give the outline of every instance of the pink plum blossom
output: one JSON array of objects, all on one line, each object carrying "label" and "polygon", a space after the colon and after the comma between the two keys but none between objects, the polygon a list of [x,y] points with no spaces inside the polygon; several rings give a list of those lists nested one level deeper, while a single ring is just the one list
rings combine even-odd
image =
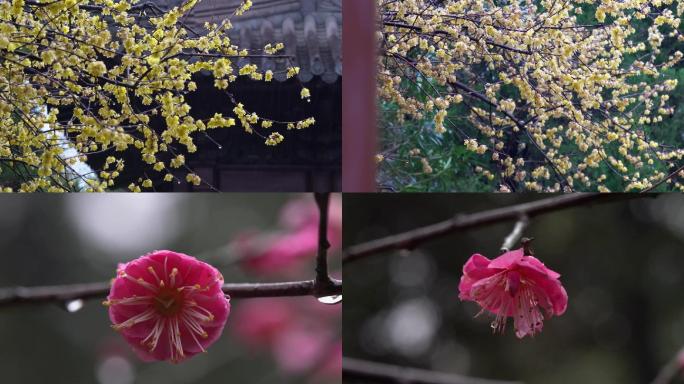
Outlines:
[{"label": "pink plum blossom", "polygon": [[[280,220],[281,230],[269,233],[246,232],[237,236],[233,242],[234,249],[243,261],[243,266],[252,271],[263,274],[276,273],[281,275],[289,269],[294,271],[303,264],[299,263],[315,256],[318,245],[319,212],[315,202],[311,197],[290,201],[281,211]],[[340,249],[342,237],[342,209],[340,197],[332,194],[330,201],[327,237],[331,247],[331,252]]]},{"label": "pink plum blossom", "polygon": [[[241,341],[253,350],[269,351],[282,371],[299,375],[309,375],[312,383],[341,379],[342,343],[338,333],[331,331],[339,328],[341,317],[341,305],[323,305],[309,298],[291,298],[286,301],[278,298],[242,302],[233,315],[231,329]],[[310,278],[313,271],[313,262],[318,246],[319,211],[314,199],[308,196],[289,201],[281,211],[277,229],[272,231],[245,231],[232,238],[231,247],[245,268],[255,274],[281,279],[285,278],[294,279]],[[328,216],[328,240],[331,244],[331,253],[340,250],[342,237],[342,203],[339,195],[331,195]]]},{"label": "pink plum blossom", "polygon": [[329,379],[335,378],[340,375],[342,353],[340,337],[332,330],[339,329],[341,306],[322,305],[307,298],[294,298],[285,302],[281,299],[266,299],[243,303],[235,312],[231,329],[239,339],[252,348],[270,350],[281,370],[296,374],[309,373]]},{"label": "pink plum blossom", "polygon": [[681,372],[681,376],[684,377],[684,347],[678,351],[676,360],[679,368]]},{"label": "pink plum blossom", "polygon": [[287,372],[300,373],[306,372],[311,370],[319,365],[319,359],[327,354],[326,350],[334,346],[330,341],[330,336],[320,330],[314,332],[310,329],[305,329],[300,326],[283,333],[276,341],[274,345],[273,350],[276,360],[282,369]]},{"label": "pink plum blossom", "polygon": [[[313,225],[318,226],[319,216],[319,210],[314,200],[310,196],[305,197],[290,201],[281,209],[279,221],[282,227],[295,230]],[[335,194],[330,194],[328,215],[329,221],[328,226],[336,230],[341,230],[342,222],[342,202],[340,196]]]},{"label": "pink plum blossom", "polygon": [[568,298],[566,291],[559,280],[560,274],[548,268],[539,259],[525,254],[523,248],[507,252],[492,260],[478,254],[472,255],[464,265],[462,277],[459,286],[459,299],[478,303],[482,308],[479,314],[488,311],[496,316],[491,327],[496,331],[503,333],[508,317],[513,317],[517,337],[533,336],[542,330],[543,317],[542,308],[548,317],[562,315],[566,310]]},{"label": "pink plum blossom", "polygon": [[253,348],[270,347],[281,334],[289,329],[297,320],[298,315],[292,304],[282,299],[263,299],[257,301],[245,302],[235,311],[232,329],[246,344]]},{"label": "pink plum blossom", "polygon": [[146,361],[165,360],[179,362],[207,349],[221,334],[230,312],[229,298],[222,292],[223,277],[215,268],[188,255],[164,250],[150,253],[125,264],[120,264],[115,278],[112,282],[110,293],[104,304],[109,307],[109,315],[115,330],[119,331],[142,359]]}]

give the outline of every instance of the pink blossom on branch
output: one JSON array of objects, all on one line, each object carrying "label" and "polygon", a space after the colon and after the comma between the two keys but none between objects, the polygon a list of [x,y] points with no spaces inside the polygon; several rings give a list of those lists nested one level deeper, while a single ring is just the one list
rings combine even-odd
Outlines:
[{"label": "pink blossom on branch", "polygon": [[170,251],[155,251],[128,263],[119,265],[117,276],[113,281],[108,299],[103,303],[109,307],[109,315],[115,330],[119,331],[142,359],[146,361],[165,360],[179,362],[207,349],[221,334],[230,312],[229,300],[222,291],[223,277],[215,268],[190,256]]},{"label": "pink blossom on branch", "polygon": [[[237,236],[233,242],[234,248],[239,255],[244,267],[252,271],[263,274],[275,273],[281,275],[290,273],[296,274],[298,268],[302,266],[302,262],[309,260],[315,256],[318,248],[318,234],[319,212],[315,202],[311,197],[307,197],[288,202],[282,210],[280,216],[280,225],[282,230],[270,233],[246,232]],[[331,195],[328,218],[328,230],[327,237],[333,252],[340,248],[342,237],[342,209],[341,200],[338,195]]]},{"label": "pink blossom on branch", "polygon": [[479,314],[488,311],[496,316],[492,324],[494,330],[503,333],[508,317],[512,317],[517,337],[533,336],[542,330],[544,315],[542,309],[548,317],[562,315],[566,310],[568,298],[566,291],[559,280],[560,274],[548,268],[537,258],[524,254],[523,248],[507,252],[492,260],[478,254],[472,255],[464,265],[462,278],[459,285],[460,299],[466,301],[473,301],[483,307]]},{"label": "pink blossom on branch", "polygon": [[[341,305],[323,305],[309,298],[293,298],[286,301],[279,299],[265,299],[242,303],[233,316],[231,329],[241,341],[254,350],[269,351],[282,371],[293,374],[308,376],[312,383],[341,380],[342,343],[338,333],[333,331],[340,328],[341,314]],[[242,266],[254,273],[271,276],[300,276],[302,272],[310,274],[318,248],[319,209],[311,195],[290,200],[281,210],[277,230],[268,232],[260,231],[246,231],[233,238],[231,245]],[[330,252],[340,250],[342,237],[342,203],[339,195],[332,194],[329,201],[327,238],[331,245]]]},{"label": "pink blossom on branch", "polygon": [[236,333],[241,340],[250,347],[256,349],[272,346],[282,333],[286,332],[299,320],[301,311],[289,301],[299,301],[296,299],[289,300],[267,299],[262,299],[257,301],[243,303],[240,307],[236,309],[233,315],[231,330]]}]

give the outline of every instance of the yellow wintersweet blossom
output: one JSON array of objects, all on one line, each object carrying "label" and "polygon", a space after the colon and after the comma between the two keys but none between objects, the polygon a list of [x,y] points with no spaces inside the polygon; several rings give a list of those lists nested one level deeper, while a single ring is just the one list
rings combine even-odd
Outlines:
[{"label": "yellow wintersweet blossom", "polygon": [[186,176],[186,181],[196,186],[200,185],[201,182],[201,178],[197,175],[193,173],[188,173]]},{"label": "yellow wintersweet blossom", "polygon": [[422,159],[421,157],[422,170],[424,174],[431,174],[433,171],[433,169],[430,164],[428,159],[424,157]]},{"label": "yellow wintersweet blossom", "polygon": [[278,144],[283,141],[284,137],[279,133],[278,132],[274,132],[269,135],[265,142],[267,146],[268,145],[273,146]]},{"label": "yellow wintersweet blossom", "polygon": [[[261,128],[309,127],[314,119],[305,117],[299,121],[278,121],[260,117],[239,101],[239,95],[232,95],[234,102],[207,119],[193,117],[187,94],[197,91],[197,84],[191,79],[201,71],[212,73],[217,89],[225,89],[241,75],[255,81],[272,81],[274,71],[262,71],[254,64],[238,65],[238,58],[249,57],[252,53],[233,44],[228,33],[232,26],[229,18],[205,25],[205,31],[201,36],[183,26],[184,17],[202,0],[187,0],[165,12],[149,9],[151,3],[134,0],[13,0],[0,2],[0,185],[1,191],[103,191],[115,185],[115,181],[124,171],[124,151],[133,152],[150,168],[144,178],[134,174],[128,189],[135,192],[153,187],[151,173],[168,182],[180,180],[168,171],[174,168],[186,173],[186,182],[198,185],[202,180],[186,165],[185,156],[198,150],[197,137],[207,135],[208,129],[230,129],[239,123],[245,132],[266,140],[269,146],[282,142],[283,137],[271,132],[261,132]],[[92,154],[106,158],[100,169],[84,171],[82,167]],[[285,47],[282,43],[273,43],[254,53],[260,55],[275,55]],[[233,14],[241,14],[252,8],[252,1],[243,0]],[[286,70],[288,78],[297,75],[300,69],[293,67]],[[310,95],[307,89],[302,87],[301,96]]]},{"label": "yellow wintersweet blossom", "polygon": [[[684,8],[684,0],[660,0],[652,2],[639,0],[559,0],[493,2],[485,0],[378,0],[382,29],[377,33],[381,53],[378,76],[379,97],[391,105],[398,128],[407,120],[432,120],[436,134],[455,136],[448,143],[458,142],[479,158],[472,163],[473,175],[491,186],[491,190],[566,192],[581,190],[607,191],[617,185],[628,192],[646,189],[669,177],[665,169],[676,170],[684,159],[684,149],[654,140],[653,133],[663,119],[675,112],[668,103],[669,95],[677,85],[677,80],[667,78],[665,71],[681,61],[684,54],[671,48],[684,39],[678,29]],[[684,190],[681,178],[670,181],[673,188]],[[594,12],[578,18],[588,7]],[[406,138],[415,133],[407,131]]]}]

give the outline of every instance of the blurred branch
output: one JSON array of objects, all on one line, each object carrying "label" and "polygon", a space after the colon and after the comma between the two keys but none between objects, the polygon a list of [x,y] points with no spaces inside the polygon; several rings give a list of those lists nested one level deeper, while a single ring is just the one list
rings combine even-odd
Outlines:
[{"label": "blurred branch", "polygon": [[[106,282],[92,283],[52,286],[20,287],[4,288],[0,289],[0,306],[18,304],[60,302],[82,299],[105,298],[109,292],[110,284]],[[288,296],[316,296],[320,294],[333,295],[339,295],[342,291],[342,283],[338,281],[332,281],[324,287],[316,287],[315,280],[269,283],[247,283],[223,284],[222,290],[233,298],[283,297]]]},{"label": "blurred branch", "polygon": [[343,380],[350,379],[357,379],[385,383],[418,384],[511,384],[520,382],[491,380],[438,372],[420,369],[404,367],[344,357],[342,365]]},{"label": "blurred branch", "polygon": [[676,375],[682,371],[682,359],[684,356],[684,347],[679,350],[667,364],[663,366],[656,377],[650,384],[668,384],[672,382]]},{"label": "blurred branch", "polygon": [[375,254],[390,250],[407,249],[412,249],[424,242],[462,230],[494,224],[515,219],[525,215],[529,218],[571,207],[593,203],[605,202],[644,197],[644,195],[634,194],[609,194],[587,193],[575,193],[556,196],[539,200],[465,215],[458,215],[448,220],[370,241],[350,247],[343,253],[343,263],[348,263]]},{"label": "blurred branch", "polygon": [[520,239],[524,231],[529,224],[529,218],[526,214],[522,214],[519,219],[515,224],[513,229],[511,233],[505,238],[501,248],[501,252],[508,252]]}]

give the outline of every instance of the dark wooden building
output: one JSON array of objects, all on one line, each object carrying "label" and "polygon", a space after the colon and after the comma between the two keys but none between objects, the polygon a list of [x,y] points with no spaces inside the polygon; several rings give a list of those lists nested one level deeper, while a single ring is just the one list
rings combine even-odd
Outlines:
[{"label": "dark wooden building", "polygon": [[[186,155],[187,164],[204,180],[220,191],[341,191],[341,80],[342,69],[341,46],[341,0],[253,0],[253,8],[240,17],[231,17],[234,27],[230,34],[234,43],[242,48],[261,49],[269,42],[283,42],[286,47],[284,52],[294,57],[294,64],[302,69],[297,78],[286,80],[284,75],[276,75],[271,83],[238,80],[229,90],[251,111],[281,121],[296,120],[311,116],[316,119],[316,124],[309,128],[297,131],[280,131],[286,137],[284,142],[274,147],[265,146],[263,138],[247,134],[241,129],[212,130],[211,136],[220,146],[205,137],[197,136],[198,153]],[[202,74],[198,80],[198,91],[188,97],[194,117],[209,117],[219,110],[229,114],[234,105],[227,95],[214,89],[212,76]],[[232,14],[241,0],[201,0],[184,22],[193,30],[201,31],[205,22],[217,22]],[[289,64],[283,59],[251,59],[263,69],[283,69]],[[176,191],[205,190],[207,186],[194,187],[184,183],[166,185]],[[311,91],[311,102],[302,101],[299,95],[301,83]],[[164,9],[184,2],[177,0],[156,0]]]}]

